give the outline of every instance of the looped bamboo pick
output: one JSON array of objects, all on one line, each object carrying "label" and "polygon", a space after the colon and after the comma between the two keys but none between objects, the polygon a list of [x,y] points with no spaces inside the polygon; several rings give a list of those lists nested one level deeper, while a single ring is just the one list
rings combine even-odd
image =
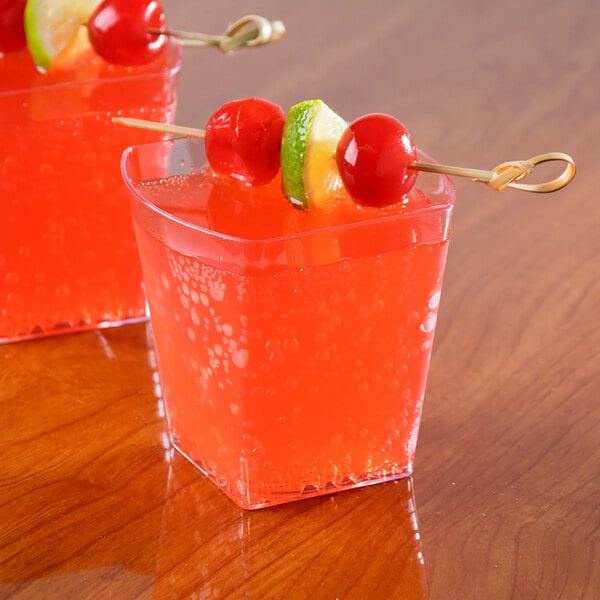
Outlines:
[{"label": "looped bamboo pick", "polygon": [[[569,155],[561,152],[549,152],[523,160],[510,161],[499,164],[491,170],[483,170],[439,164],[414,162],[408,168],[420,171],[438,173],[469,178],[475,181],[486,183],[490,187],[498,191],[508,187],[528,192],[545,193],[556,191],[564,187],[574,178],[576,171],[575,163]],[[172,134],[177,136],[205,138],[205,130],[161,123],[139,119],[115,117],[112,121],[121,125]],[[532,184],[518,183],[532,173],[536,165],[551,161],[558,161],[566,163],[564,170],[558,177],[546,182]]]},{"label": "looped bamboo pick", "polygon": [[253,47],[274,42],[282,38],[285,33],[285,25],[280,21],[271,21],[259,15],[246,15],[228,26],[224,33],[220,35],[208,34],[166,29],[150,29],[149,33],[156,35],[167,35],[176,38],[180,45],[198,47],[214,46],[226,53],[230,53],[244,47]]}]

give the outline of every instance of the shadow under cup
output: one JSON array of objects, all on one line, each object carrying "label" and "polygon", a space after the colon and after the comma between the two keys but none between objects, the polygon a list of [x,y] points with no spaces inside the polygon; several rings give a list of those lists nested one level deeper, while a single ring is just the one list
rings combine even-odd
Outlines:
[{"label": "shadow under cup", "polygon": [[130,148],[123,155],[122,172],[131,194],[131,206],[148,299],[172,444],[243,508],[257,508],[402,477],[411,474],[439,302],[455,191],[447,176],[420,173],[416,185],[430,198],[431,206],[396,215],[265,239],[252,240],[220,234],[186,220],[196,200],[201,207],[211,190],[178,191],[177,182],[206,166],[202,141],[184,139]]},{"label": "shadow under cup", "polygon": [[59,82],[59,74],[44,75],[36,73],[26,52],[0,59],[0,76],[4,77],[0,91],[0,196],[2,203],[0,222],[0,343],[116,324],[146,318],[146,301],[126,190],[123,185],[119,167],[121,154],[127,146],[165,139],[163,135],[117,126],[110,121],[115,115],[169,122],[174,118],[181,49],[172,43],[165,55],[152,64],[133,69],[113,68],[100,61],[81,66],[83,80]]}]

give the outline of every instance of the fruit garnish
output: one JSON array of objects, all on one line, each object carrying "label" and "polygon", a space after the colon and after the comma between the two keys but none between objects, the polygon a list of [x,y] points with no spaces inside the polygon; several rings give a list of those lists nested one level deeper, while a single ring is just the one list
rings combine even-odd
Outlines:
[{"label": "fruit garnish", "polygon": [[77,34],[81,25],[86,23],[100,0],[27,0],[24,19],[27,42],[35,64],[41,71],[48,71],[51,67],[54,60],[67,46]]},{"label": "fruit garnish", "polygon": [[[291,107],[283,128],[280,151],[282,189],[291,203],[302,208],[328,209],[336,204],[344,187],[359,205],[379,207],[403,201],[415,182],[418,170],[468,178],[483,183],[498,191],[508,187],[525,191],[546,193],[556,191],[566,186],[576,174],[575,163],[569,155],[561,152],[549,152],[528,159],[502,163],[490,170],[484,170],[421,162],[417,162],[414,144],[405,127],[393,117],[377,113],[359,118],[349,126],[321,100],[308,100]],[[213,139],[208,141],[207,156],[213,170],[253,185],[267,183],[276,173],[277,141],[281,125],[281,109],[269,101],[254,98],[228,103],[215,112],[209,121],[209,131],[139,119],[118,117],[111,119],[117,124],[181,136]],[[566,166],[559,176],[547,182],[529,184],[521,182],[538,164],[551,161],[565,162]],[[246,104],[247,112],[241,110]],[[251,122],[260,115],[255,124]]]},{"label": "fruit garnish", "polygon": [[167,41],[167,36],[150,32],[154,29],[162,30],[165,23],[164,11],[159,0],[103,0],[92,13],[88,21],[88,28],[90,43],[98,54],[108,62],[116,65],[133,66],[147,64],[159,56]]},{"label": "fruit garnish", "polygon": [[369,206],[381,206],[390,205],[400,201],[413,187],[418,173],[410,168],[417,160],[416,148],[406,127],[395,118],[384,114],[369,114],[356,119],[343,133],[340,139],[336,154],[336,160],[340,175],[347,190],[357,203]]},{"label": "fruit garnish", "polygon": [[285,117],[282,107],[266,100],[257,98],[248,98],[227,103],[222,106],[211,116],[206,125],[205,144],[207,159],[216,172],[233,177],[252,185],[261,185],[270,182],[279,171],[280,159],[280,146]]},{"label": "fruit garnish", "polygon": [[26,39],[24,25],[24,15],[25,5],[27,0],[0,0],[0,53],[5,53],[16,52],[26,46]]},{"label": "fruit garnish", "polygon": [[[52,68],[57,58],[68,47],[82,26],[86,27],[87,39],[80,35],[76,45],[80,45],[82,40],[107,62],[114,65],[135,66],[150,63],[158,57],[166,46],[168,37],[174,38],[180,46],[214,46],[227,53],[246,47],[254,47],[274,42],[282,38],[285,33],[285,27],[281,21],[271,21],[258,15],[247,15],[230,24],[223,34],[218,35],[170,30],[165,25],[165,15],[160,0],[0,0],[0,55],[15,52],[28,45],[34,62],[40,72],[46,72]],[[72,52],[73,47],[65,56],[75,56],[79,52]],[[63,54],[62,61],[64,67],[65,62]]]},{"label": "fruit garnish", "polygon": [[[81,24],[76,34],[62,51],[54,58],[51,69],[48,73],[43,73],[39,75],[40,80],[45,79],[52,84],[56,83],[72,81],[75,70],[77,78],[81,80],[92,80],[99,77],[105,63],[94,51],[89,42],[87,27]],[[86,90],[82,89],[82,94],[90,93],[91,89]]]},{"label": "fruit garnish", "polygon": [[283,192],[293,204],[306,208],[310,207],[323,208],[331,198],[331,194],[342,189],[342,183],[337,170],[335,157],[338,140],[347,127],[347,123],[320,99],[303,101],[293,106],[288,113],[281,142],[281,158]]}]

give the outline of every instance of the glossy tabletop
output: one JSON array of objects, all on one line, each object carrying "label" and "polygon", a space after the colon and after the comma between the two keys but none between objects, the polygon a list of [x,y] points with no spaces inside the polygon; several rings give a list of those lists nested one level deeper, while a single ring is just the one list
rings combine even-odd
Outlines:
[{"label": "glossy tabletop", "polygon": [[247,11],[283,20],[289,33],[275,46],[224,56],[211,49],[186,49],[177,122],[199,127],[219,104],[237,97],[264,96],[286,107],[303,99],[320,96],[348,120],[368,112],[390,112],[406,123],[418,145],[442,162],[485,169],[502,162],[556,150],[572,154],[579,168],[576,178],[565,190],[548,195],[493,191],[481,184],[456,179],[457,203],[415,466],[412,478],[249,513],[238,508],[181,457],[170,450],[150,328],[140,324],[0,346],[0,598],[273,598],[540,599],[591,600],[600,597],[600,265],[600,36],[600,5],[594,0],[573,3],[532,0],[497,3],[466,0],[444,3],[427,0],[344,2],[258,0],[249,4],[164,0],[171,27],[216,33]]}]

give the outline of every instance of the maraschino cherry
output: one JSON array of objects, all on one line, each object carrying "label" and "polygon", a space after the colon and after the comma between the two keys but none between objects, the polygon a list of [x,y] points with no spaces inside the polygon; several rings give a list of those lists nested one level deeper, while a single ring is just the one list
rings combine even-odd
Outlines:
[{"label": "maraschino cherry", "polygon": [[409,167],[417,160],[416,149],[409,133],[402,123],[388,115],[376,113],[362,116],[350,124],[339,140],[336,153],[336,161],[341,178],[347,190],[357,203],[369,206],[385,206],[398,202],[412,189],[418,173]]},{"label": "maraschino cherry", "polygon": [[163,29],[165,22],[165,13],[159,0],[103,0],[91,16],[88,22],[88,29],[90,42],[96,53],[110,63],[117,65],[133,66],[145,64],[154,60],[161,52],[167,42],[167,37],[150,31]]},{"label": "maraschino cherry", "polygon": [[279,171],[280,163],[280,149],[282,133],[285,122],[285,114],[281,107],[269,101],[258,98],[249,98],[229,102],[220,107],[209,119],[206,126],[205,145],[207,158],[212,168],[218,173],[233,177],[251,185],[262,185],[271,181]]}]

